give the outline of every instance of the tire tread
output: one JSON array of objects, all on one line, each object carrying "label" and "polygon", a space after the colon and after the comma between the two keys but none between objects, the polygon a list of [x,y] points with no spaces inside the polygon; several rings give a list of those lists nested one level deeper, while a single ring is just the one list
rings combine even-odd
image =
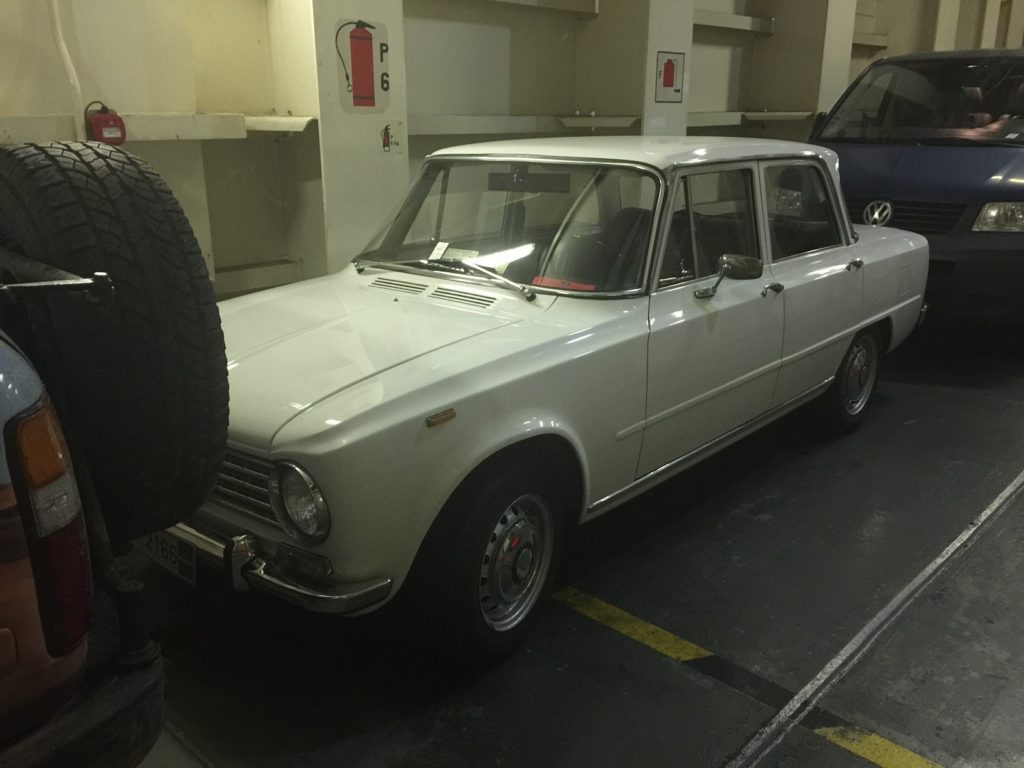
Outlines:
[{"label": "tire tread", "polygon": [[224,343],[212,285],[195,236],[181,207],[162,178],[141,159],[119,148],[89,143],[24,144],[0,149],[0,243],[6,235],[31,257],[79,274],[109,273],[116,287],[113,307],[100,308],[53,301],[51,306],[73,413],[80,428],[112,537],[123,540],[170,525],[195,510],[213,487],[226,441],[228,396]]}]

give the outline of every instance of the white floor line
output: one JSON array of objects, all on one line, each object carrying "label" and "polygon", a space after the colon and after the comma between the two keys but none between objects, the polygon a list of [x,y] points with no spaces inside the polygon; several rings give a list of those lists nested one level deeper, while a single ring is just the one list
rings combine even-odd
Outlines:
[{"label": "white floor line", "polygon": [[883,633],[928,585],[969,546],[973,537],[988,523],[998,518],[1011,504],[1024,487],[1024,471],[1022,471],[962,533],[958,536],[859,631],[835,657],[777,713],[775,717],[758,731],[735,757],[724,768],[751,768],[771,752],[832,687],[842,679]]},{"label": "white floor line", "polygon": [[181,729],[169,722],[165,720],[164,729],[169,735],[204,768],[217,768],[214,762],[203,753],[194,743]]}]

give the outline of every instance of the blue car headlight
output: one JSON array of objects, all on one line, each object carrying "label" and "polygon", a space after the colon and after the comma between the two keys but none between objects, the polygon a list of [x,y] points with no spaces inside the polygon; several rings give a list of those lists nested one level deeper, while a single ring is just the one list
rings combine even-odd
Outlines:
[{"label": "blue car headlight", "polygon": [[992,202],[983,206],[973,226],[973,231],[990,232],[1024,232],[1024,202]]}]

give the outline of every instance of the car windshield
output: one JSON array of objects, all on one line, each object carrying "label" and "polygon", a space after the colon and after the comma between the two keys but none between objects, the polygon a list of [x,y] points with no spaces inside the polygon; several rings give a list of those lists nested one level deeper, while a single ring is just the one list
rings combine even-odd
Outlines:
[{"label": "car windshield", "polygon": [[478,276],[487,272],[521,285],[583,293],[623,292],[641,287],[652,228],[653,213],[660,185],[656,174],[628,166],[479,160],[475,159],[430,159],[395,218],[374,237],[357,261],[426,269],[467,267],[465,273]]},{"label": "car windshield", "polygon": [[958,58],[881,63],[869,68],[844,98],[819,135],[820,140],[873,143],[1000,144],[1024,144],[1024,60],[1012,58]]}]

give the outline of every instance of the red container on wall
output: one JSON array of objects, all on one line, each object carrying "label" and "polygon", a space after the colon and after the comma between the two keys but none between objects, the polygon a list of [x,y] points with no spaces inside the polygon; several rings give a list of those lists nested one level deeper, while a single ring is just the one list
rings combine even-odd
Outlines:
[{"label": "red container on wall", "polygon": [[349,33],[350,55],[352,70],[352,97],[354,106],[375,107],[374,53],[371,27],[363,22],[357,22],[355,28]]}]

